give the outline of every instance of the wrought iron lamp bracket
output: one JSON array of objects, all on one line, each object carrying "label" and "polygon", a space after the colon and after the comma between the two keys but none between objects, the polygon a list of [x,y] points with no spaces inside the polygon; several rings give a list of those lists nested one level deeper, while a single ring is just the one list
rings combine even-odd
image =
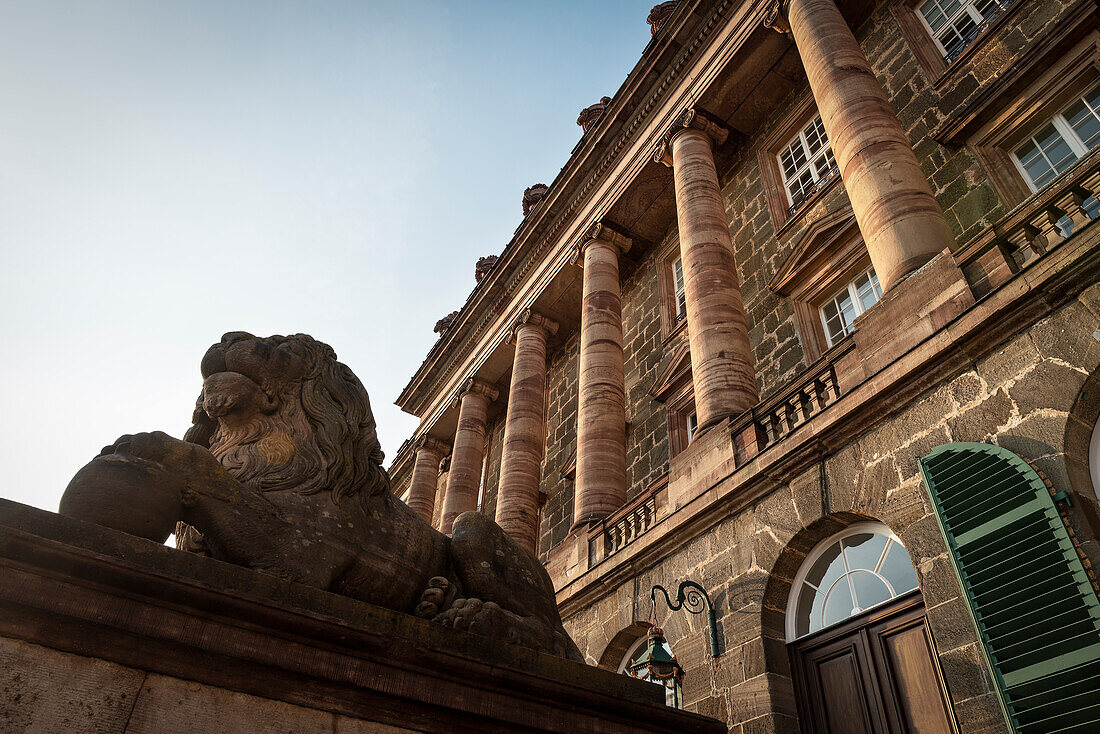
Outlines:
[{"label": "wrought iron lamp bracket", "polygon": [[674,612],[684,608],[690,613],[695,614],[707,612],[709,628],[711,655],[716,658],[720,655],[718,640],[718,630],[715,611],[712,601],[704,588],[695,582],[689,580],[681,583],[678,588],[675,602],[673,602],[667,590],[662,585],[654,585],[651,590],[651,597],[654,613],[656,608],[656,595],[658,590],[663,594],[669,609]]}]

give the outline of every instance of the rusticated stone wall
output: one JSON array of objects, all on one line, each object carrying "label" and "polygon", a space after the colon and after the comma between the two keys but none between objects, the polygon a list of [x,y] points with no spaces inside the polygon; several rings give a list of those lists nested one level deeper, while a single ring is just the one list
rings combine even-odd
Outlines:
[{"label": "rusticated stone wall", "polygon": [[1088,480],[1074,476],[1074,461],[1067,461],[1067,439],[1077,423],[1094,424],[1100,411],[1100,401],[1083,394],[1084,386],[1100,384],[1100,283],[1031,328],[978,359],[972,367],[931,388],[898,415],[878,425],[758,501],[727,516],[696,537],[670,544],[671,553],[568,619],[565,624],[590,663],[617,662],[628,637],[652,618],[648,592],[653,584],[693,579],[709,590],[717,609],[725,647],[716,663],[709,660],[704,617],[658,610],[657,618],[685,671],[684,694],[688,709],[726,720],[732,726],[764,732],[796,731],[794,699],[784,633],[785,612],[793,576],[814,545],[851,522],[870,518],[883,522],[899,535],[916,568],[933,639],[961,732],[1004,732],[1004,725],[989,675],[925,488],[919,476],[916,460],[937,446],[956,441],[990,441],[1030,460],[1055,488],[1074,495],[1069,522],[1094,566],[1100,559],[1092,523],[1100,511]]}]

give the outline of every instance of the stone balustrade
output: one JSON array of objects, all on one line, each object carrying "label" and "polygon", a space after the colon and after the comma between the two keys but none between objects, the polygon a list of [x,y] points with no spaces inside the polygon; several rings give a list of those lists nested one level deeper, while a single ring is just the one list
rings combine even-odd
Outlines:
[{"label": "stone balustrade", "polygon": [[1077,235],[1100,215],[1100,150],[1079,161],[1056,182],[1018,206],[956,253],[955,258],[977,297],[982,297],[1006,281],[1021,269],[1055,246]]},{"label": "stone balustrade", "polygon": [[841,393],[835,369],[835,362],[852,348],[852,339],[846,339],[831,350],[800,377],[779,393],[756,407],[752,410],[753,422],[757,427],[762,449],[781,440],[798,427],[836,401]]},{"label": "stone balustrade", "polygon": [[595,563],[613,555],[638,538],[656,524],[667,508],[667,476],[639,494],[616,512],[590,528],[589,536],[589,549],[590,563]]}]

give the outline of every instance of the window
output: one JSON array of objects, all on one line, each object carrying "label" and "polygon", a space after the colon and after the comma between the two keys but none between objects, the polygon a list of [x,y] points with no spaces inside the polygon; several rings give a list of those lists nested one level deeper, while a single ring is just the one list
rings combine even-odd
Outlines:
[{"label": "window", "polygon": [[907,551],[895,535],[886,527],[877,523],[859,523],[820,543],[809,555],[795,578],[787,618],[787,637],[791,641],[829,627],[917,588],[917,577]]},{"label": "window", "polygon": [[674,232],[662,246],[662,250],[656,261],[656,274],[661,305],[661,324],[662,338],[666,340],[679,333],[686,327],[686,282],[678,237]]},{"label": "window", "polygon": [[838,170],[820,115],[816,114],[813,119],[788,142],[778,156],[783,183],[786,191],[789,205],[789,212],[793,213],[815,193],[821,189],[837,175]]},{"label": "window", "polygon": [[918,6],[920,16],[928,28],[937,45],[949,63],[957,58],[997,19],[1018,0],[926,0]]},{"label": "window", "polygon": [[693,439],[698,426],[697,425],[697,413],[693,408],[690,413],[686,416],[685,423],[687,442],[690,443]]},{"label": "window", "polygon": [[820,307],[820,312],[828,343],[830,347],[842,338],[852,332],[854,320],[876,303],[882,296],[882,291],[873,268],[868,268],[851,281],[837,294]]},{"label": "window", "polygon": [[686,317],[686,293],[682,263],[682,259],[678,258],[672,264],[675,313],[675,322],[678,323]]},{"label": "window", "polygon": [[1063,172],[1100,142],[1100,85],[1074,99],[1071,104],[1043,125],[1013,151],[1013,157],[1032,190],[1036,192]]}]

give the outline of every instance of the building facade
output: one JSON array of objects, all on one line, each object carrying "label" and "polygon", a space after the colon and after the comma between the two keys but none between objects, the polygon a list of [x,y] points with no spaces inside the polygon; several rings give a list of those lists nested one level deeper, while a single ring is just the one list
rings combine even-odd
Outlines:
[{"label": "building facade", "polygon": [[[733,732],[1096,731],[1100,717],[1100,615],[1093,564],[1100,558],[1100,284],[1100,202],[1100,17],[1095,0],[683,0],[659,4],[648,17],[653,37],[619,91],[580,112],[581,139],[556,180],[523,193],[523,220],[503,252],[478,262],[475,287],[463,306],[436,324],[440,338],[396,402],[422,422],[389,469],[401,498],[445,532],[461,511],[483,510],[543,560],[555,584],[563,620],[591,664],[621,670],[656,621],[684,670],[684,706],[725,721]],[[651,588],[686,580],[706,588],[718,615],[720,655],[712,657],[705,618],[651,603]]]}]

